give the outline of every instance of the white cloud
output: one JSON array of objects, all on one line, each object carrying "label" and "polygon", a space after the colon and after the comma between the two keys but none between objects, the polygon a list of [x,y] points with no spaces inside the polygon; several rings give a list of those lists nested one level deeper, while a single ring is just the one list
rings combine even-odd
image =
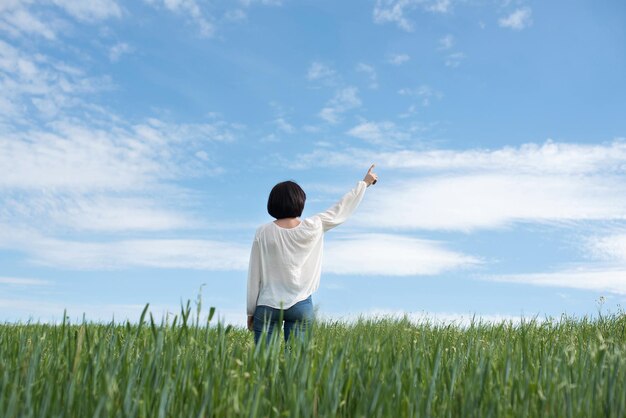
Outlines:
[{"label": "white cloud", "polygon": [[201,144],[210,141],[230,141],[234,139],[233,128],[221,123],[172,125],[152,118],[146,123],[128,126],[113,124],[106,129],[61,121],[50,125],[48,131],[35,130],[12,134],[0,135],[0,189],[7,188],[32,189],[47,187],[77,191],[96,190],[135,190],[144,188],[160,180],[173,178],[203,167],[192,163],[188,169],[181,169],[176,163],[188,160]]},{"label": "white cloud", "polygon": [[[176,201],[185,193],[169,182],[188,176],[206,175],[216,168],[210,159],[198,160],[195,155],[210,143],[233,141],[239,126],[214,119],[210,124],[174,124],[152,119],[137,123],[131,123],[93,103],[96,93],[109,84],[104,80],[86,76],[81,69],[67,65],[41,53],[33,53],[0,40],[0,88],[4,100],[0,100],[0,107],[7,111],[0,118],[10,128],[0,130],[0,247],[25,254],[27,259],[47,265],[70,268],[89,269],[137,266],[172,268],[225,269],[241,268],[243,251],[235,244],[206,240],[169,239],[165,240],[130,240],[99,242],[83,232],[123,233],[175,231],[197,225]],[[73,11],[87,20],[101,15],[78,10]],[[52,238],[56,234],[67,235],[80,237],[73,240]],[[134,251],[139,256],[137,260],[131,259]],[[36,284],[22,279],[21,284]],[[36,123],[43,117],[46,124]],[[91,241],[81,242],[87,235]],[[9,283],[6,277],[0,283]],[[10,281],[17,286],[16,278]]]},{"label": "white cloud", "polygon": [[410,32],[414,30],[414,25],[412,21],[408,19],[407,14],[416,9],[420,8],[426,11],[436,13],[447,13],[451,11],[451,0],[376,0],[373,12],[373,18],[374,22],[379,24],[390,23],[395,23],[401,29]]},{"label": "white cloud", "polygon": [[439,242],[418,239],[388,234],[356,234],[332,239],[327,241],[323,268],[326,273],[345,274],[398,276],[435,275],[450,270],[475,266],[481,263],[479,259],[446,249]]},{"label": "white cloud", "polygon": [[4,219],[13,224],[22,224],[49,230],[55,227],[65,230],[69,229],[73,231],[118,232],[172,230],[187,229],[198,226],[178,208],[167,208],[167,203],[177,200],[162,191],[160,198],[116,197],[106,194],[81,194],[57,192],[53,194],[47,193],[18,193],[14,199],[11,194],[0,199],[4,209],[0,216],[0,220]]},{"label": "white cloud", "polygon": [[372,89],[378,89],[377,73],[374,67],[370,65],[363,63],[358,63],[356,67],[356,71],[366,74],[369,78],[369,82],[368,87]]},{"label": "white cloud", "polygon": [[319,116],[328,123],[335,124],[339,122],[341,114],[353,109],[361,106],[361,101],[358,96],[358,89],[355,87],[346,87],[337,91],[335,95],[320,112]]},{"label": "white cloud", "polygon": [[211,22],[212,18],[204,13],[197,2],[194,0],[145,0],[150,4],[158,4],[164,6],[167,10],[186,17],[197,26],[201,36],[210,37],[214,35],[215,31],[215,25]]},{"label": "white cloud", "polygon": [[241,22],[246,20],[247,19],[247,15],[245,11],[241,9],[235,9],[227,11],[224,15],[224,19],[230,22]]},{"label": "white cloud", "polygon": [[539,175],[558,174],[569,174],[573,175],[592,174],[597,172],[618,174],[626,172],[626,141],[618,140],[605,144],[590,144],[560,143],[549,140],[544,143],[528,143],[515,147],[507,146],[493,150],[485,149],[454,150],[440,149],[421,151],[404,150],[400,151],[374,153],[356,149],[350,149],[341,153],[342,164],[349,166],[356,161],[373,157],[383,166],[392,169],[403,169],[424,172],[493,172],[516,172]]},{"label": "white cloud", "polygon": [[582,268],[551,272],[522,274],[509,274],[485,277],[486,280],[505,282],[520,283],[531,285],[570,288],[595,291],[598,292],[607,292],[622,295],[626,295],[626,267],[604,267],[594,268],[594,266]]},{"label": "white cloud", "polygon": [[389,56],[388,61],[390,63],[393,65],[401,65],[406,62],[410,61],[410,56],[407,54],[393,54]]},{"label": "white cloud", "polygon": [[[382,169],[390,170],[389,179],[381,176],[377,190],[364,201],[354,222],[369,228],[381,228],[472,231],[478,229],[502,228],[520,222],[561,223],[626,219],[626,184],[624,180],[626,163],[626,145],[621,140],[605,145],[569,144],[548,142],[544,144],[526,144],[517,148],[507,147],[496,150],[478,150],[458,151],[448,150],[379,152],[351,148],[343,151],[318,150],[312,155],[303,154],[293,161],[292,168],[307,167],[313,162],[330,166],[355,167],[373,161]],[[394,169],[401,170],[400,174],[392,174]]]},{"label": "white cloud", "polygon": [[276,134],[272,133],[262,137],[261,137],[259,141],[263,143],[271,143],[280,142],[280,139]]},{"label": "white cloud", "polygon": [[[155,118],[138,121],[126,120],[97,103],[97,94],[112,85],[108,77],[90,77],[80,68],[68,65],[48,55],[0,40],[0,110],[0,247],[24,253],[28,259],[42,264],[69,268],[90,269],[141,266],[161,268],[243,269],[249,249],[234,243],[176,238],[181,230],[199,226],[189,211],[189,197],[179,180],[219,174],[212,151],[216,142],[232,142],[243,127],[214,117],[209,123],[169,123]],[[10,7],[2,3],[1,31],[6,14],[12,15],[11,27],[16,35],[27,34],[54,40],[54,29],[43,24],[40,16],[30,12],[27,3],[16,3]],[[98,0],[93,2],[54,1],[75,19],[89,22],[123,15],[123,11],[115,2]],[[198,23],[205,19],[194,1],[164,0],[162,6],[177,13],[185,14]],[[110,234],[151,233],[168,230],[168,239],[114,239]],[[115,60],[132,49],[124,42],[110,48],[110,59]],[[49,20],[67,25],[48,7]]]},{"label": "white cloud", "polygon": [[232,127],[218,120],[210,124],[169,124],[151,118],[146,123],[129,125],[120,120],[105,127],[77,125],[64,121],[48,125],[48,132],[37,129],[0,136],[0,221],[16,225],[30,225],[46,231],[124,233],[140,231],[177,231],[199,226],[194,216],[185,205],[191,201],[184,190],[176,185],[176,181],[184,178],[220,175],[222,171],[206,148],[214,141],[233,141]]},{"label": "white cloud", "polygon": [[117,62],[122,55],[130,53],[134,50],[128,43],[121,42],[112,46],[109,50],[109,59],[113,62]]},{"label": "white cloud", "polygon": [[439,49],[447,50],[452,48],[454,45],[454,36],[450,34],[447,35],[439,39]]},{"label": "white cloud", "polygon": [[460,52],[458,52],[447,55],[445,61],[445,66],[447,67],[454,68],[458,67],[465,58],[465,54]]},{"label": "white cloud", "polygon": [[15,37],[26,34],[34,34],[39,35],[49,40],[52,40],[56,38],[55,30],[52,28],[50,23],[45,23],[27,9],[20,7],[13,9],[7,6],[7,10],[2,11],[0,14],[0,29]]},{"label": "white cloud", "polygon": [[365,121],[347,131],[346,134],[363,140],[373,144],[383,144],[390,145],[402,141],[408,140],[411,137],[409,133],[399,129],[394,123],[389,121],[377,122],[371,122]]},{"label": "white cloud", "polygon": [[318,149],[308,153],[298,155],[294,158],[282,158],[281,164],[291,169],[307,169],[318,166],[327,167],[346,167],[352,164],[371,164],[371,159],[375,154],[367,151],[350,149],[345,151],[330,150],[331,146],[324,142],[318,145]]},{"label": "white cloud", "polygon": [[284,133],[288,134],[292,134],[296,131],[292,124],[289,123],[285,118],[281,117],[280,117],[274,120],[274,122],[279,130]]},{"label": "white cloud", "polygon": [[486,228],[499,228],[518,222],[543,222],[547,223],[615,219],[626,219],[626,189],[621,178],[602,176],[585,177],[562,175],[557,176],[492,173],[480,174],[443,175],[421,179],[405,179],[401,184],[391,184],[381,189],[366,202],[359,218],[362,223],[372,227],[387,227],[403,229],[455,230],[467,231]]},{"label": "white cloud", "polygon": [[307,79],[310,81],[314,81],[327,80],[331,79],[336,75],[335,71],[329,65],[316,61],[310,64],[310,66],[307,72]]},{"label": "white cloud", "polygon": [[92,0],[86,1],[64,0],[51,0],[52,3],[63,9],[72,16],[80,20],[87,21],[92,21],[101,20],[113,17],[121,17],[122,11],[118,4],[112,0]]},{"label": "white cloud", "polygon": [[521,30],[531,25],[532,23],[532,17],[531,19],[532,12],[530,8],[526,7],[517,9],[507,16],[499,19],[499,26],[516,30]]},{"label": "white cloud", "polygon": [[33,11],[31,5],[42,6],[55,5],[72,17],[81,21],[90,22],[112,18],[118,18],[122,16],[122,10],[114,0],[94,0],[86,1],[64,0],[46,0],[33,3],[32,1],[6,1],[0,2],[0,31],[4,31],[15,37],[26,35],[38,35],[50,40],[56,40],[56,33],[65,24],[54,14],[46,14],[44,19]]},{"label": "white cloud", "polygon": [[435,0],[426,6],[427,10],[432,12],[439,13],[448,13],[450,12],[452,7],[451,4],[451,0]]},{"label": "white cloud", "polygon": [[[621,233],[606,236],[594,237],[588,239],[585,246],[589,253],[597,258],[604,260],[609,260],[612,262],[616,262],[624,264],[624,268],[626,271],[626,234]],[[626,275],[624,279],[626,282]]]},{"label": "white cloud", "polygon": [[410,96],[417,97],[421,98],[421,102],[422,106],[426,107],[430,105],[431,99],[435,98],[439,100],[443,99],[443,94],[439,91],[438,91],[427,85],[422,85],[416,88],[403,88],[398,90],[398,94],[404,96]]},{"label": "white cloud", "polygon": [[581,249],[586,255],[598,259],[585,265],[545,272],[518,274],[509,274],[486,276],[484,280],[529,284],[527,285],[558,287],[578,289],[622,295],[626,295],[626,234],[620,233],[613,235],[593,237],[588,239],[581,239]]},{"label": "white cloud", "polygon": [[266,5],[269,6],[278,6],[282,5],[282,0],[240,0],[240,4],[241,3],[246,6],[250,6],[256,4]]},{"label": "white cloud", "polygon": [[[224,171],[215,160],[213,149],[216,142],[228,143],[235,140],[242,126],[213,117],[210,123],[170,123],[153,118],[138,122],[130,122],[91,102],[106,82],[86,76],[81,69],[57,61],[43,54],[30,53],[0,40],[0,86],[4,94],[0,106],[6,112],[0,115],[0,121],[11,127],[0,131],[0,221],[17,225],[36,225],[47,232],[61,230],[110,232],[176,230],[194,225],[183,205],[175,203],[184,195],[184,191],[175,185],[182,178],[214,176]],[[42,118],[45,123],[36,123]]]},{"label": "white cloud", "polygon": [[379,24],[386,23],[395,23],[400,28],[406,31],[413,31],[413,24],[405,16],[405,12],[416,7],[418,2],[414,0],[377,0],[373,12],[373,16],[374,22]]},{"label": "white cloud", "polygon": [[37,279],[29,278],[7,277],[0,277],[0,285],[23,286],[46,286],[50,284],[50,282],[46,280]]},{"label": "white cloud", "polygon": [[70,66],[39,53],[28,53],[24,48],[17,48],[10,44],[0,40],[0,72],[4,74],[0,81],[0,88],[3,98],[7,101],[5,105],[7,112],[0,115],[0,120],[12,126],[17,123],[27,125],[34,119],[40,118],[49,119],[58,119],[60,113],[72,109],[80,108],[84,109],[89,106],[82,100],[85,95],[109,89],[111,84],[107,77],[88,77],[80,69]]},{"label": "white cloud", "polygon": [[138,267],[206,270],[211,271],[236,270],[247,270],[250,247],[249,245],[213,240],[189,239],[137,239],[106,241],[81,241],[51,238],[44,236],[34,230],[18,229],[0,225],[0,248],[10,248],[25,253],[29,260],[35,263],[60,268],[87,270],[116,269]]}]

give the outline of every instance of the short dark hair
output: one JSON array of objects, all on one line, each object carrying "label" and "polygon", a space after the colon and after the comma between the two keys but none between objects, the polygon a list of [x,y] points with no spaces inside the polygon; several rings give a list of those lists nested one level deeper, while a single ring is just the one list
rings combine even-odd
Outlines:
[{"label": "short dark hair", "polygon": [[269,196],[267,206],[268,213],[273,217],[277,219],[300,217],[303,211],[306,199],[306,195],[302,188],[296,183],[292,181],[285,181],[275,185],[272,189]]}]

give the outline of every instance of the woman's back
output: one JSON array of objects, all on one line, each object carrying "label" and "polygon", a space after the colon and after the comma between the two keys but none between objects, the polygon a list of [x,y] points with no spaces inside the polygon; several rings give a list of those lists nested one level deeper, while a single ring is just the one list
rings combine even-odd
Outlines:
[{"label": "woman's back", "polygon": [[[343,196],[337,203],[327,210],[302,220],[298,223],[306,197],[303,190],[296,183],[289,181],[277,184],[272,191],[268,200],[268,212],[278,220],[265,224],[258,228],[255,234],[251,252],[248,276],[247,299],[248,325],[252,329],[253,317],[259,316],[259,321],[263,321],[263,316],[269,313],[272,318],[281,310],[297,319],[302,314],[296,312],[299,305],[308,303],[306,311],[312,311],[311,296],[319,287],[323,249],[323,239],[326,232],[344,222],[359,205],[368,186],[375,183],[377,177],[372,171],[372,166],[363,180],[358,182],[354,188]],[[258,323],[255,327],[255,340],[258,340],[262,328]]]},{"label": "woman's back", "polygon": [[323,227],[320,217],[317,215],[301,221],[299,225],[293,228],[284,228],[279,226],[274,222],[270,222],[257,229],[253,250],[256,244],[259,255],[261,283],[257,304],[286,309],[313,293],[319,286],[319,281],[323,248]]}]

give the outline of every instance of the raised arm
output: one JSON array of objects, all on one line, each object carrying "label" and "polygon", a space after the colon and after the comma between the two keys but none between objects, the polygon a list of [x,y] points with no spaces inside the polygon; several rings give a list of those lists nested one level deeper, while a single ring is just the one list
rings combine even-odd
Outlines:
[{"label": "raised arm", "polygon": [[325,232],[337,226],[346,221],[349,216],[353,213],[360,203],[364,195],[366,188],[376,183],[378,177],[373,171],[375,165],[371,165],[363,180],[358,182],[356,186],[342,197],[337,203],[327,210],[318,214],[319,218],[321,219],[324,231]]}]

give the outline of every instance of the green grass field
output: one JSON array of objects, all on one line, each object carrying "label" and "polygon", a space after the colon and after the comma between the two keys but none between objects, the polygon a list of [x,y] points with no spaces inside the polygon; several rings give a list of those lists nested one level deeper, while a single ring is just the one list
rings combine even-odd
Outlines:
[{"label": "green grass field", "polygon": [[251,334],[242,329],[196,323],[187,307],[173,324],[155,323],[149,315],[141,324],[0,324],[0,417],[337,417],[433,417],[626,417],[626,317],[622,312],[593,320],[564,318],[551,322],[528,321],[522,324],[476,324],[467,327],[414,324],[406,320],[377,320],[352,323],[317,323],[311,341],[293,343],[288,350],[282,342],[254,347]]}]

